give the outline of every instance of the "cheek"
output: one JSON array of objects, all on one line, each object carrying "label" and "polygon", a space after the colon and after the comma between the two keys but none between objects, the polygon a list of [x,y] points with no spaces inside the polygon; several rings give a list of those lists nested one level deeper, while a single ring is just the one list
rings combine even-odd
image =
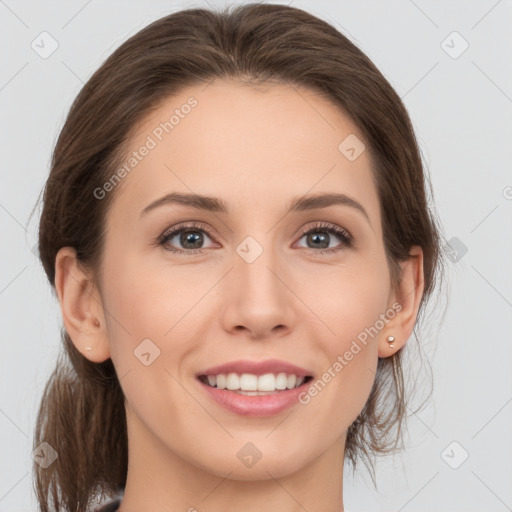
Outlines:
[{"label": "cheek", "polygon": [[329,267],[304,281],[302,293],[307,299],[307,303],[313,313],[322,323],[322,335],[315,338],[323,343],[325,353],[330,354],[332,359],[349,349],[353,340],[366,341],[377,340],[377,335],[384,325],[381,319],[386,313],[390,287],[389,276],[385,262],[373,261],[367,263],[362,259],[355,264],[348,264],[341,267]]},{"label": "cheek", "polygon": [[[181,278],[179,272],[170,273],[169,269],[153,265],[143,265],[141,261],[124,257],[121,263],[105,264],[106,288],[109,292],[104,305],[108,312],[108,331],[111,348],[111,356],[132,416],[137,418],[136,425],[142,422],[147,426],[165,425],[167,429],[179,432],[183,428],[179,420],[187,418],[193,405],[188,394],[183,392],[182,383],[181,363],[195,346],[196,338],[190,335],[192,324],[187,313],[207,290],[198,292],[197,285],[187,287],[186,279]],[[162,279],[167,273],[168,279]]]},{"label": "cheek", "polygon": [[[388,324],[390,317],[387,303],[389,292],[389,277],[384,262],[381,267],[375,261],[368,265],[351,266],[331,272],[330,276],[321,280],[323,287],[311,288],[309,296],[311,307],[317,317],[322,320],[322,325],[318,327],[318,322],[308,328],[321,329],[321,335],[319,331],[310,330],[310,338],[315,340],[317,347],[326,357],[322,374],[317,376],[317,385],[310,388],[311,393],[303,398],[315,410],[312,416],[320,418],[328,410],[336,428],[346,428],[357,416],[366,402],[374,380],[378,359],[378,341],[381,330]],[[324,421],[328,424],[329,418],[325,417]]]},{"label": "cheek", "polygon": [[158,283],[154,279],[150,279],[146,272],[125,254],[122,258],[111,257],[108,261],[104,261],[104,306],[112,361],[120,378],[129,373],[133,374],[139,372],[141,368],[146,368],[145,363],[151,362],[148,371],[160,359],[163,353],[165,334],[173,325],[173,304],[169,303],[173,296],[162,297]]},{"label": "cheek", "polygon": [[149,264],[142,259],[132,258],[125,256],[119,264],[105,264],[107,278],[106,289],[110,293],[106,298],[106,306],[108,311],[115,320],[110,321],[118,333],[121,323],[125,338],[128,332],[134,342],[147,338],[163,341],[169,339],[187,324],[187,312],[197,304],[202,296],[209,290],[206,282],[203,287],[200,282],[192,276],[190,281],[180,270],[171,270],[168,266]]}]

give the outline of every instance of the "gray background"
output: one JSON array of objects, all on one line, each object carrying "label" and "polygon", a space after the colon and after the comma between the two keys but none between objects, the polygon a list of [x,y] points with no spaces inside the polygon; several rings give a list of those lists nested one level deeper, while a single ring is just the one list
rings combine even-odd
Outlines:
[{"label": "gray background", "polygon": [[[446,316],[433,315],[425,325],[424,349],[429,351],[435,388],[428,406],[410,417],[407,450],[403,455],[382,460],[377,467],[379,491],[374,490],[364,470],[355,479],[345,471],[345,504],[347,511],[512,511],[512,340],[511,336],[512,176],[511,170],[512,110],[512,2],[503,0],[429,2],[425,0],[377,1],[294,1],[290,3],[329,21],[352,40],[373,60],[403,99],[411,115],[434,190],[434,201],[453,251],[449,253]],[[51,150],[74,97],[93,72],[117,46],[148,23],[180,8],[208,6],[205,2],[143,1],[28,1],[0,0],[0,43],[3,50],[0,69],[1,155],[0,221],[2,232],[0,300],[2,342],[0,405],[0,512],[36,511],[31,476],[33,425],[41,392],[60,348],[60,310],[34,252],[39,210],[28,224],[29,214],[48,175]],[[30,47],[45,30],[59,43],[56,52],[44,59]],[[437,301],[433,313],[441,311],[444,301]],[[209,5],[222,6],[226,3],[210,1]]]}]

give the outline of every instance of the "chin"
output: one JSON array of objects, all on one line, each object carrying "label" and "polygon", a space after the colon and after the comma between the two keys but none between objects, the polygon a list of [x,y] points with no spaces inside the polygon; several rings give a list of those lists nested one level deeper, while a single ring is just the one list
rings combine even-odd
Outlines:
[{"label": "chin", "polygon": [[[249,441],[245,442],[238,443],[231,456],[226,457],[226,452],[219,454],[212,454],[212,458],[216,457],[216,461],[209,460],[207,465],[202,467],[208,472],[223,478],[227,477],[232,480],[249,481],[267,480],[272,477],[279,478],[295,473],[308,463],[308,456],[298,444],[295,452],[284,451],[277,446],[270,447],[257,449],[257,441],[253,444]],[[316,458],[312,454],[311,459]]]}]

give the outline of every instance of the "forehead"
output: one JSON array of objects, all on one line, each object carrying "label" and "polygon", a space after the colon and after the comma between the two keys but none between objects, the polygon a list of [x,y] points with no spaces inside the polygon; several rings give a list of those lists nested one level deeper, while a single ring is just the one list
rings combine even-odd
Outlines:
[{"label": "forehead", "polygon": [[[138,214],[144,206],[165,193],[178,191],[222,197],[229,203],[237,204],[240,208],[267,207],[287,202],[288,198],[313,193],[332,191],[350,194],[363,203],[370,216],[378,216],[378,197],[373,181],[370,155],[363,136],[354,123],[335,105],[311,90],[285,84],[267,84],[256,87],[233,80],[217,80],[211,83],[191,86],[166,99],[137,126],[123,163],[128,171],[122,181],[114,207],[125,215]],[[356,149],[356,158],[348,158],[346,151],[350,145]]]}]

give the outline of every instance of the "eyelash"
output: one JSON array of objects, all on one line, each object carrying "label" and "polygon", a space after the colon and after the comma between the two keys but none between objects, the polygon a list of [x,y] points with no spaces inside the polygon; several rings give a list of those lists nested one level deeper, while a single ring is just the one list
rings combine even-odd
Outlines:
[{"label": "eyelash", "polygon": [[[165,232],[157,238],[154,245],[159,246],[163,246],[165,250],[186,255],[195,255],[203,252],[203,249],[192,249],[186,250],[166,247],[167,241],[171,239],[175,236],[185,231],[203,231],[207,234],[209,238],[213,239],[206,225],[194,222],[192,223],[179,223],[170,230]],[[301,231],[299,240],[308,234],[318,232],[328,233],[336,236],[342,241],[342,245],[348,249],[353,247],[353,238],[346,230],[335,225],[323,222],[317,222],[314,226]],[[322,253],[333,253],[344,249],[342,248],[318,249],[310,249]]]}]

